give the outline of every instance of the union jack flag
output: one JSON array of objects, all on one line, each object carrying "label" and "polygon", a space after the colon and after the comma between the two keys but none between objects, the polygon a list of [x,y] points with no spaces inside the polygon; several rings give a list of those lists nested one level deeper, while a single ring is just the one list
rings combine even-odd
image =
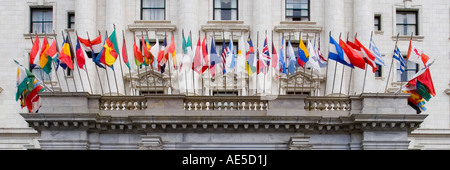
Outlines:
[{"label": "union jack flag", "polygon": [[265,70],[259,72],[264,72],[265,75],[267,71],[268,66],[269,67],[271,59],[269,51],[268,43],[267,42],[267,37],[264,42],[264,46],[262,52],[261,62],[262,64],[260,67],[261,71],[263,69]]}]

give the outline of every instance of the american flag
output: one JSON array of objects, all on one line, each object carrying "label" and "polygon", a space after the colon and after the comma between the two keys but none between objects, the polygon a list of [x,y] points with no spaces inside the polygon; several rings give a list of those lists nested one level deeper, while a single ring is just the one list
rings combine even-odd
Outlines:
[{"label": "american flag", "polygon": [[229,50],[226,46],[225,41],[223,41],[222,52],[221,56],[222,66],[223,72],[225,75],[226,71],[226,59],[228,51]]}]

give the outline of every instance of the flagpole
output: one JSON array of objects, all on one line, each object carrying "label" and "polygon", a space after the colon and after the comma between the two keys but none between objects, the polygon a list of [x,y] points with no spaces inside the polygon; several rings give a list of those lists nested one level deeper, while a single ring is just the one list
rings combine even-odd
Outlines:
[{"label": "flagpole", "polygon": [[[154,72],[153,62],[155,62],[155,58],[157,61],[157,56],[154,56],[150,51],[150,56],[153,56],[152,63],[148,63],[151,65],[151,71],[152,77],[154,81],[153,82],[154,86],[155,94],[157,94],[157,88],[156,84],[157,86],[156,81],[157,81],[156,76],[154,73],[155,71]],[[149,34],[148,36],[148,30],[146,32],[147,38],[150,42]],[[155,30],[155,40],[157,36],[157,35]],[[159,44],[159,42],[154,42],[157,43]],[[151,49],[150,50],[151,52]],[[159,49],[158,50],[159,52]],[[157,64],[158,66],[158,63]],[[150,91],[150,88],[149,89]]]},{"label": "flagpole", "polygon": [[[248,62],[248,59],[247,58],[245,63],[246,63],[247,79],[247,96],[250,96],[250,76],[249,71],[251,70],[250,66]],[[249,36],[250,38],[248,39],[251,39],[251,31],[249,31]],[[248,63],[248,67],[247,69],[247,65]],[[250,58],[250,55],[249,56]]]},{"label": "flagpole", "polygon": [[[408,68],[408,59],[410,58],[406,58],[405,63],[405,72]],[[398,91],[397,92],[397,93],[401,93],[401,90],[403,85],[403,81],[400,81],[400,87]],[[414,32],[411,32],[410,43],[411,44],[412,43],[413,33]]]},{"label": "flagpole", "polygon": [[[279,95],[281,95],[281,87],[282,73],[284,72],[280,73],[278,83],[279,83],[278,94]],[[278,63],[280,64],[277,64],[282,66],[281,67],[280,69],[283,69],[283,65],[280,65],[283,63],[280,63],[279,59],[278,58]],[[284,46],[284,42],[283,41],[280,41],[281,43],[282,48]],[[283,39],[284,37],[284,31],[282,34],[282,38],[280,39],[285,40]],[[286,60],[284,60],[284,56],[283,55],[283,59],[286,63]],[[279,52],[282,53],[282,51]],[[277,70],[278,72],[280,71],[278,70]]]},{"label": "flagpole", "polygon": [[[348,91],[347,96],[350,96],[351,85],[353,73],[354,71],[354,69],[351,69],[350,79],[349,77],[350,81],[349,79]],[[366,62],[365,70],[367,70],[367,64]],[[355,33],[355,40],[357,36],[357,33]],[[356,95],[356,91],[355,89],[355,93]]]},{"label": "flagpole", "polygon": [[[76,55],[74,57],[74,62],[75,60],[74,65],[75,63],[78,67],[75,67],[75,64],[74,67],[75,70],[76,68],[79,75],[80,80],[82,87],[83,92],[85,92],[85,90],[84,85],[82,80],[79,66],[77,61],[77,57],[76,54],[73,49],[73,46],[70,34],[67,30],[67,32],[69,39],[69,43],[71,48],[70,48],[72,55]],[[75,80],[75,77],[74,78]]]},{"label": "flagpole", "polygon": [[[121,76],[123,83],[122,81],[123,85],[124,91],[125,96],[127,96],[125,85],[124,75],[123,73],[122,62],[120,60],[124,61],[120,58],[122,58],[120,54],[120,50],[118,49],[116,49],[117,54],[119,57],[119,63],[121,71],[121,74],[122,78]],[[113,24],[114,30],[115,36],[116,34],[116,28],[115,24]],[[116,40],[116,44],[118,44],[117,39]],[[119,46],[118,48],[120,48]],[[119,91],[118,92],[119,94]]]},{"label": "flagpole", "polygon": [[[142,64],[140,63],[139,67],[136,63],[136,59],[135,58],[135,63],[137,67],[136,66],[138,74],[137,76],[138,78],[138,83],[141,88],[142,86],[142,84],[140,80],[140,67]],[[133,32],[134,41],[136,44],[135,36],[136,36],[135,34],[137,33]],[[145,63],[145,56],[143,56],[143,60]],[[141,32],[142,36],[142,40],[143,38],[143,32]],[[143,46],[142,45],[141,49],[145,48]],[[133,53],[134,51],[134,45],[133,47]],[[148,79],[146,79],[147,81],[148,83]],[[141,90],[138,91],[141,92]],[[146,44],[141,44],[144,45]],[[143,51],[142,49],[141,52]],[[139,95],[140,97],[140,94]]]},{"label": "flagpole", "polygon": [[[196,96],[196,92],[195,81],[195,73],[194,69],[192,69],[193,83],[194,96]],[[193,51],[192,38],[193,40],[191,29],[189,32],[191,38],[189,43],[190,43],[192,51],[195,52]],[[193,63],[194,63],[194,62],[192,59]]]},{"label": "flagpole", "polygon": [[[107,69],[108,71],[107,67],[109,66],[105,65],[105,69],[107,80],[109,90],[110,96],[112,96],[111,85],[110,85],[108,72]],[[106,36],[108,36],[107,31],[106,32]],[[101,34],[101,32],[99,31],[100,36]]]},{"label": "flagpole", "polygon": [[[52,64],[55,68],[55,73],[57,77],[58,81],[58,82],[60,85],[62,93],[63,91],[62,85],[60,79],[58,75],[58,73],[56,69],[56,65],[53,61],[53,57],[52,60]],[[55,31],[53,29],[54,39],[54,40],[56,44],[57,52],[59,52],[59,50],[57,40]]]},{"label": "flagpole", "polygon": [[[186,97],[188,95],[188,91],[187,87],[188,89],[187,76],[187,72],[186,70],[184,75],[185,77],[185,81],[186,87],[185,85],[186,95],[185,93]],[[184,46],[184,29],[182,29],[183,42],[182,43]],[[184,57],[185,54],[184,53],[184,48],[183,51],[183,59]],[[181,70],[181,67],[180,68]]]},{"label": "flagpole", "polygon": [[[341,79],[341,84],[340,88],[339,97],[340,97],[342,93],[342,89],[344,78],[345,71],[345,67],[343,64],[343,67]],[[346,44],[348,42],[349,36],[349,31],[347,34]]]},{"label": "flagpole", "polygon": [[[335,64],[335,69],[333,79],[333,84],[331,96],[332,95],[334,94],[335,81],[336,79],[336,75],[338,63],[337,60]],[[340,33],[339,37],[339,41],[340,40],[342,33]],[[331,36],[331,32],[330,30],[330,34]],[[329,61],[329,57],[328,55],[328,59]]]},{"label": "flagpole", "polygon": [[[289,84],[288,86],[289,81],[289,77],[288,76],[286,83],[286,94],[289,88]],[[289,32],[289,42],[291,42],[291,32]],[[296,84],[296,79],[294,78],[294,84]],[[294,96],[296,94],[295,91],[295,87],[294,90]],[[295,77],[293,76],[295,75],[290,75],[290,77]],[[288,71],[288,74],[290,74],[290,71]],[[290,67],[290,64],[287,65]],[[285,50],[287,51],[287,49]],[[287,52],[286,53],[287,56]],[[296,70],[297,72],[297,69]]]},{"label": "flagpole", "polygon": [[[213,90],[211,90],[212,86],[211,85],[212,77],[211,72],[211,68],[210,66],[208,67],[209,73],[209,90],[208,95],[211,96],[212,96]],[[209,50],[209,65],[212,65],[210,64],[211,62],[211,50]],[[207,36],[206,30],[205,32],[205,36]],[[212,43],[210,47],[211,49],[212,47]],[[208,41],[208,40],[209,39],[205,40]],[[207,52],[208,54],[208,49]]]},{"label": "flagpole", "polygon": [[[272,76],[274,71],[271,70],[275,70],[276,66],[275,68],[272,67],[269,67],[272,73],[270,75],[270,87],[271,95],[273,95],[273,80]],[[274,40],[273,29],[271,32],[272,49],[272,57],[275,57],[273,56],[274,50],[273,52],[274,48],[273,50],[274,46]],[[271,65],[275,63],[271,62],[270,62],[270,65],[273,66]],[[278,60],[277,63],[279,62],[279,57],[276,59]],[[269,59],[272,60],[272,59],[273,58]],[[275,73],[276,75],[276,70]]]},{"label": "flagpole", "polygon": [[[153,68],[153,67],[150,62],[150,60],[151,59],[147,59],[149,60],[149,63],[146,63],[147,66],[146,65],[145,70],[146,74],[148,74],[145,76],[147,87],[147,94],[150,94],[150,87],[149,82],[148,78],[149,80],[148,76],[146,76],[150,73],[148,73],[148,68],[146,67],[150,66]],[[142,44],[142,52],[145,48],[143,47],[147,45],[146,44]],[[146,31],[147,36],[147,40],[149,39],[148,36],[148,32]],[[143,33],[144,32],[140,32],[142,33],[142,39],[144,38]],[[150,53],[148,48],[147,47],[147,51]],[[152,56],[152,54],[150,54],[150,58]],[[154,77],[151,78],[154,80]],[[145,58],[145,55],[144,56]],[[145,63],[145,60],[144,61]]]},{"label": "flagpole", "polygon": [[[230,49],[230,53],[231,53],[233,58],[235,59],[234,62],[234,72],[237,73],[236,70],[237,72],[236,66],[237,68],[237,61],[234,51],[234,46],[232,46],[233,50]],[[235,85],[238,85],[236,84],[235,83],[235,78],[237,74],[232,74],[232,90],[233,94],[232,92],[233,96],[235,92]],[[233,31],[231,31],[231,37],[230,42],[233,42]],[[230,60],[233,61],[233,60],[234,59]],[[237,95],[239,95],[238,93]],[[237,81],[236,82],[237,84]]]},{"label": "flagpole", "polygon": [[[225,96],[227,93],[227,82],[226,84],[227,80],[227,79],[225,71],[221,71],[223,72],[224,79],[225,81],[224,82]],[[225,43],[225,37],[224,30],[222,31],[223,33],[223,40]],[[226,65],[225,63],[223,70],[226,70]],[[225,56],[225,61],[224,61],[226,64],[226,58]],[[222,47],[225,48],[226,48],[226,47]],[[224,45],[226,46],[226,44]]]},{"label": "flagpole", "polygon": [[[365,89],[366,80],[367,76],[367,69],[368,65],[366,62],[366,67],[364,79],[363,84],[363,88],[361,94],[363,94]],[[371,31],[371,40],[373,37],[373,31]]]},{"label": "flagpole", "polygon": [[[52,91],[50,92],[54,93],[54,89],[52,81],[50,74],[51,72],[48,74],[47,74],[50,80],[51,88],[52,86]],[[34,44],[32,36],[30,34],[30,39],[33,46],[34,46]],[[41,75],[44,80],[44,76],[42,74],[44,73],[41,72]],[[44,81],[42,81],[43,85],[46,86]],[[40,54],[39,57],[41,57]],[[52,61],[51,61],[52,63],[54,62]],[[40,44],[39,45],[40,47]],[[31,63],[30,64],[31,66]]]},{"label": "flagpole", "polygon": [[[117,92],[117,96],[120,96],[120,94],[117,81],[116,74],[115,70],[112,70],[113,72],[115,83],[116,88]],[[106,36],[108,36],[107,32],[106,31]],[[114,67],[113,64],[112,67]]]},{"label": "flagpole", "polygon": [[[104,92],[102,84],[99,73],[98,68],[99,67],[95,65],[94,67],[96,68],[96,71],[99,81],[102,94],[103,96]],[[88,42],[89,40],[91,51],[92,49],[92,54],[95,54],[92,47],[89,34],[90,33],[86,32],[88,37]],[[94,60],[96,56],[92,56],[93,58]],[[90,73],[85,72],[88,74]],[[87,72],[87,69],[86,70]]]},{"label": "flagpole", "polygon": [[[43,80],[45,77],[44,77],[44,74],[42,73],[43,69],[42,69],[42,66],[40,66],[42,70],[40,73]],[[38,36],[38,34],[35,32],[35,35]],[[40,46],[40,42],[38,46],[39,46],[39,49],[41,46]],[[39,55],[39,61],[40,61],[40,58],[41,56]],[[42,81],[43,84],[45,84],[45,82],[44,81]],[[32,63],[30,63],[30,66]],[[33,63],[34,61],[32,61]],[[33,42],[33,41],[32,41]],[[34,44],[34,43],[33,43]],[[42,50],[42,49],[41,50]],[[37,56],[36,56],[37,57]]]},{"label": "flagpole", "polygon": [[[50,80],[50,84],[52,89],[52,93],[54,93],[54,88],[51,76],[50,74],[51,74],[51,70],[50,68],[50,73],[49,73],[47,74]],[[46,37],[45,35],[45,39],[48,39]],[[46,57],[50,57],[52,56],[48,56]],[[53,62],[52,60],[51,62]]]},{"label": "flagpole", "polygon": [[[125,48],[125,55],[127,55],[127,61],[129,67],[129,65],[130,59],[129,59],[127,51],[125,36],[124,30],[122,30],[123,36],[123,40],[124,44],[123,44]],[[130,80],[130,86],[132,89],[133,80],[132,82],[131,69],[132,68],[128,67],[129,68]],[[131,88],[131,92],[133,92],[133,91]],[[135,96],[135,92],[133,95]]]},{"label": "flagpole", "polygon": [[[170,90],[170,94],[173,94],[172,80],[171,69],[170,61],[170,57],[168,57],[168,61],[166,62],[168,62],[169,74],[169,84],[170,84],[169,86]],[[166,43],[167,43],[167,36],[165,31],[165,35]],[[173,60],[173,53],[172,55],[172,62]],[[172,35],[173,37],[173,33],[172,31]],[[167,44],[165,45],[168,46]],[[167,50],[169,49],[164,49]]]},{"label": "flagpole", "polygon": [[[90,80],[88,72],[87,74],[88,67],[87,69],[87,65],[85,65],[85,71],[87,72],[85,72],[88,79],[88,81],[90,88],[91,94],[93,94],[92,86]],[[77,43],[78,41],[78,36],[79,38],[77,31],[75,32],[77,37]],[[83,53],[83,50],[82,51]]]},{"label": "flagpole", "polygon": [[[79,92],[78,91],[75,80],[75,75],[71,75],[73,76],[73,81],[75,89],[75,92]],[[72,57],[73,54],[73,51],[70,47],[70,51]],[[64,37],[64,33],[65,32],[61,31],[62,32],[62,36]],[[66,42],[67,40],[69,44],[70,41],[70,37],[68,41],[66,38]],[[70,44],[72,43],[70,43],[69,46],[72,46]],[[77,56],[73,57],[76,58],[76,57]],[[70,72],[70,67],[69,70]],[[75,74],[74,72],[73,74]],[[75,67],[74,68],[75,70]]]},{"label": "flagpole", "polygon": [[[204,89],[203,85],[204,87],[203,72],[203,65],[204,67],[203,62],[204,58],[203,53],[203,51],[199,52],[201,53],[201,60],[200,58],[201,64],[201,71],[202,73],[198,75],[201,77],[201,84],[202,82],[200,89],[201,89],[201,93],[203,97],[204,95]],[[201,32],[199,29],[199,39],[202,39],[200,38],[201,36]],[[203,48],[203,45],[200,46]],[[206,38],[206,34],[205,32],[205,36]]]},{"label": "flagpole", "polygon": [[[386,84],[385,93],[387,93],[387,90],[389,82],[390,76],[391,74],[394,61],[394,57],[392,57],[390,70],[388,76],[387,82]],[[400,33],[398,33],[396,41],[395,50],[394,48],[394,53],[395,55],[395,51],[397,48],[398,42]]]},{"label": "flagpole", "polygon": [[[314,88],[314,77],[313,72],[314,74],[314,68],[311,67],[311,74],[310,89],[310,94],[308,95],[313,96]],[[313,50],[314,54],[316,53],[315,50],[314,46],[315,46],[316,37],[316,33],[314,33],[314,43]],[[311,58],[310,56],[309,61]],[[309,44],[309,41],[308,42]]]}]

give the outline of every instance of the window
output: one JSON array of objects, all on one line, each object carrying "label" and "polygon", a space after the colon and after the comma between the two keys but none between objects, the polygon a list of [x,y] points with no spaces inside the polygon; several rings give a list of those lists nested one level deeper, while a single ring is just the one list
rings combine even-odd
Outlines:
[{"label": "window", "polygon": [[73,13],[68,13],[68,27],[66,28],[73,29],[75,28],[75,14]]},{"label": "window", "polygon": [[381,27],[381,16],[380,15],[376,15],[374,18],[374,30],[377,31],[381,31],[382,30]]},{"label": "window", "polygon": [[407,62],[407,66],[405,70],[405,72],[401,73],[400,69],[400,65],[397,61],[397,76],[398,82],[406,82],[412,78],[419,70],[419,64],[406,60],[406,56],[404,56],[404,57]]},{"label": "window", "polygon": [[375,73],[375,77],[382,77],[382,66],[377,64],[377,71]]},{"label": "window", "polygon": [[418,12],[416,11],[397,11],[397,19],[396,17],[397,23],[397,33],[399,33],[401,35],[411,35],[412,32],[414,36],[415,35],[418,35]]},{"label": "window", "polygon": [[53,31],[52,20],[52,8],[31,8],[31,12],[30,29],[30,33],[50,33]]},{"label": "window", "polygon": [[165,20],[165,0],[141,0],[141,19],[144,20]]},{"label": "window", "polygon": [[309,0],[286,0],[286,18],[288,19],[292,19],[292,21],[309,21],[310,19],[310,14],[309,7],[310,9],[310,4]]},{"label": "window", "polygon": [[214,20],[238,20],[238,0],[214,0]]}]

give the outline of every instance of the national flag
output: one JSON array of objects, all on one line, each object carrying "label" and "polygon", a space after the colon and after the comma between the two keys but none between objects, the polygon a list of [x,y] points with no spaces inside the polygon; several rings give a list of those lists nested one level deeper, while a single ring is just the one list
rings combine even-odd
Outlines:
[{"label": "national flag", "polygon": [[374,74],[377,70],[377,66],[375,62],[375,57],[367,48],[363,46],[361,42],[355,37],[355,41],[356,45],[360,48],[362,55],[364,58],[367,64],[371,66],[373,68],[373,72]]},{"label": "national flag", "polygon": [[127,53],[126,43],[125,38],[123,38],[123,42],[122,51],[123,62],[126,64],[129,69],[131,69],[130,67],[128,58]]},{"label": "national flag", "polygon": [[41,106],[41,101],[39,96],[38,93],[44,91],[44,87],[40,84],[43,84],[37,80],[35,80],[32,85],[33,85],[33,89],[25,96],[26,100],[26,105],[30,113],[37,113],[39,109]]},{"label": "national flag", "polygon": [[40,43],[38,35],[36,35],[32,48],[30,52],[30,60],[29,62],[31,66],[31,68],[33,68],[37,66],[37,67],[41,67],[38,65],[41,64],[37,61],[39,61],[39,52],[40,48],[39,47],[39,43]]},{"label": "national flag", "polygon": [[354,67],[351,62],[347,55],[345,55],[343,50],[341,46],[330,36],[329,53],[329,59],[334,60],[344,65],[348,66],[352,68],[354,68]]},{"label": "national flag", "polygon": [[251,39],[250,34],[247,40],[247,43],[249,47],[249,51],[247,51],[246,56],[246,69],[250,77],[251,76],[256,72],[256,59],[254,47]]},{"label": "national flag", "polygon": [[32,91],[33,87],[32,81],[33,83],[35,79],[35,75],[33,74],[27,69],[21,65],[15,60],[13,61],[18,65],[17,74],[17,81],[16,85],[17,89],[16,96],[16,101],[18,101],[20,96],[25,92],[23,91]]},{"label": "national flag", "polygon": [[411,96],[408,101],[409,101],[409,105],[414,108],[417,112],[418,114],[421,112],[426,110],[425,106],[424,108],[425,101],[429,101],[432,97],[436,96],[436,92],[434,86],[434,85],[430,71],[430,66],[435,62],[433,61],[426,66],[417,73],[407,84],[402,87],[402,91],[405,93],[409,93],[412,95]]},{"label": "national flag", "polygon": [[228,47],[228,51],[226,57],[226,68],[227,72],[233,72],[235,69],[236,64],[235,57],[233,42],[234,41],[230,39],[229,45]]},{"label": "national flag", "polygon": [[100,56],[101,52],[102,54],[103,46],[101,38],[101,36],[100,34],[97,38],[91,41],[88,38],[88,40],[81,38],[77,36],[77,37],[80,41],[82,48],[84,48],[85,51],[88,56],[88,58],[92,58],[93,62],[99,67],[105,69],[105,68],[100,62],[100,58],[97,59],[97,56]]},{"label": "national flag", "polygon": [[173,34],[172,33],[171,39],[171,43],[168,48],[167,50],[169,54],[170,53],[172,55],[173,65],[174,69],[177,69],[178,65],[176,53],[175,47],[175,43]]},{"label": "national flag", "polygon": [[49,60],[52,59],[50,60],[56,59],[56,58],[58,54],[57,45],[55,40],[53,40],[53,41],[49,48],[45,53],[46,56],[49,56]]},{"label": "national flag", "polygon": [[100,34],[98,37],[93,40],[90,41],[90,45],[92,50],[93,50],[94,54],[94,56],[98,56],[101,52],[103,48],[102,38]]},{"label": "national flag", "polygon": [[183,35],[183,57],[182,62],[180,66],[180,71],[187,72],[190,70],[188,69],[192,69],[193,59],[193,52],[192,47],[191,38],[190,35],[186,41]]},{"label": "national flag", "polygon": [[152,57],[151,56],[150,64],[153,68],[156,67],[159,69],[157,70],[161,70],[160,64],[159,66],[157,63],[158,62],[154,62],[158,55],[160,50],[159,40],[157,36],[156,38],[156,43],[155,45],[150,47],[149,50],[150,48],[150,53]]},{"label": "national flag", "polygon": [[283,37],[281,42],[280,45],[281,43],[280,54],[279,61],[277,65],[278,71],[279,69],[278,74],[278,76],[281,76],[283,74],[287,74],[285,61],[284,56],[284,50],[283,46],[284,42],[284,37]]},{"label": "national flag", "polygon": [[60,53],[59,60],[63,62],[62,63],[66,64],[71,70],[75,70],[74,69],[72,58],[71,56],[72,56],[70,49],[70,46],[68,42],[68,37],[67,35],[64,41],[64,44],[62,48]]},{"label": "national flag", "polygon": [[241,74],[245,72],[246,70],[246,58],[245,53],[246,55],[245,48],[245,40],[244,35],[242,35],[239,40],[239,44],[238,55],[236,63],[236,66],[237,74]]},{"label": "national flag", "polygon": [[318,48],[318,55],[320,59],[319,62],[320,67],[322,68],[326,68],[328,64],[328,61],[324,58],[322,53],[321,50],[320,39],[319,37]]},{"label": "national flag", "polygon": [[142,48],[143,48],[142,50],[144,58],[143,59],[143,64],[146,66],[153,66],[150,63],[150,61],[152,57],[149,51],[149,50],[151,47],[148,42],[147,40],[147,42],[145,41],[143,35],[142,37]]},{"label": "national flag", "polygon": [[289,61],[288,66],[289,64],[288,70],[291,75],[295,73],[297,69],[297,57],[296,57],[291,43],[289,39],[288,43],[287,52],[287,56],[289,60],[288,63]]},{"label": "national flag", "polygon": [[193,62],[193,70],[199,74],[202,74],[203,73],[202,68],[202,63],[203,63],[202,61],[203,57],[202,59],[201,40],[199,36],[197,46],[196,48],[194,57]]},{"label": "national flag", "polygon": [[380,51],[376,45],[372,37],[371,38],[369,47],[369,51],[375,56],[375,63],[382,66],[388,66],[385,63]]},{"label": "national flag", "polygon": [[399,48],[397,47],[394,52],[394,57],[393,55],[394,59],[395,59],[400,62],[400,68],[399,68],[402,74],[405,71],[406,67],[406,62],[401,53]]},{"label": "national flag", "polygon": [[138,70],[143,63],[144,63],[144,59],[141,51],[137,45],[136,42],[135,38],[134,41],[133,49],[135,61],[136,65]]},{"label": "national flag", "polygon": [[261,57],[260,60],[260,68],[259,72],[263,72],[265,74],[267,73],[267,69],[268,69],[270,65],[270,61],[271,59],[268,45],[267,41],[267,37],[266,37],[262,51]]},{"label": "national flag", "polygon": [[354,49],[346,43],[341,39],[340,38],[340,43],[339,43],[343,50],[345,55],[349,58],[352,64],[353,65],[364,70],[365,70],[365,62],[362,56]]},{"label": "national flag", "polygon": [[272,66],[275,70],[279,70],[279,66],[278,61],[279,63],[279,57],[276,51],[276,50],[273,40],[272,43],[272,56],[271,60],[272,60],[271,62]]},{"label": "national flag", "polygon": [[209,65],[208,66],[209,62],[208,50],[207,45],[207,40],[206,36],[205,36],[202,43],[202,58],[203,56],[202,62],[203,68],[202,68],[203,70],[201,71],[205,72],[208,69]]},{"label": "national flag", "polygon": [[[94,63],[101,68],[107,69],[101,64],[104,64],[105,63],[104,58],[105,60],[106,51],[104,46],[105,46],[107,38],[109,37],[107,36],[105,36],[105,40],[103,44],[103,47],[96,57],[94,59]],[[113,67],[109,67],[112,69],[113,69]]]},{"label": "national flag", "polygon": [[77,38],[76,53],[78,67],[81,69],[84,69],[85,64],[85,60],[84,53],[80,45],[80,42]]},{"label": "national flag", "polygon": [[105,55],[104,56],[102,55],[101,61],[102,63],[110,67],[115,63],[118,56],[118,53],[116,49],[118,49],[117,47],[117,43],[115,31],[106,39],[104,46],[104,51]]},{"label": "national flag", "polygon": [[299,41],[298,56],[298,57],[297,61],[298,65],[304,68],[306,63],[308,62],[309,58],[309,53],[304,43],[303,42],[303,41],[300,37]]},{"label": "national flag", "polygon": [[[320,74],[321,74],[321,70],[320,63],[319,65],[320,60],[319,56],[316,54],[313,46],[311,42],[310,41],[309,39],[308,41],[309,58],[308,64],[309,62],[309,66],[311,66],[311,68],[315,70]],[[306,65],[308,65],[307,63]]]},{"label": "national flag", "polygon": [[52,60],[51,56],[50,56],[46,54],[49,49],[50,49],[47,39],[47,37],[44,37],[43,43],[40,54],[40,65],[45,73],[50,74],[52,68],[51,66]]},{"label": "national flag", "polygon": [[210,68],[212,78],[213,77],[215,77],[216,66],[217,64],[221,64],[222,62],[221,58],[218,55],[216,50],[215,41],[214,37],[213,36],[211,44],[210,61],[211,59],[210,64]]},{"label": "national flag", "polygon": [[227,55],[229,50],[226,45],[225,40],[223,40],[222,49],[221,59],[222,61],[222,66],[223,74],[225,74],[227,70],[226,71]]},{"label": "national flag", "polygon": [[166,55],[167,39],[168,38],[164,38],[163,44],[162,47],[159,52],[158,55],[157,61],[160,66],[164,66],[167,63],[168,59],[168,55]]},{"label": "national flag", "polygon": [[412,45],[412,40],[411,38],[410,43],[407,58],[407,60],[412,62],[420,64],[421,66],[425,66],[429,60],[429,57],[423,53],[422,53],[414,47]]}]

